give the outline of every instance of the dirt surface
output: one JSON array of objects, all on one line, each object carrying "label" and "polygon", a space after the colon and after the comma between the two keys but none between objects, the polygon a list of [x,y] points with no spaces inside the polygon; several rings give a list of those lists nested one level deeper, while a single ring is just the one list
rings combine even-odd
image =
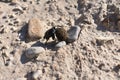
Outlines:
[{"label": "dirt surface", "polygon": [[[0,3],[0,80],[34,80],[32,76],[33,75],[35,71],[39,70],[40,73],[36,80],[120,80],[120,28],[116,28],[115,24],[111,29],[107,29],[106,26],[101,26],[101,21],[105,19],[105,17],[115,13],[118,14],[120,13],[120,0],[22,0],[15,0],[11,1],[1,0]],[[48,27],[45,29],[47,29],[55,25],[58,26],[63,26],[67,30],[72,26],[76,25],[80,26],[81,30],[78,40],[74,42],[64,46],[58,49],[55,48],[55,45],[53,41],[48,41],[50,42],[46,45],[39,40],[34,41],[26,42],[26,38],[28,23],[31,18],[37,18],[44,22]],[[30,59],[26,59],[24,52],[27,48],[31,47],[32,46],[40,46],[45,48],[45,52],[44,52],[38,56],[37,60]],[[111,24],[107,23],[110,25],[113,23],[111,21]]]}]

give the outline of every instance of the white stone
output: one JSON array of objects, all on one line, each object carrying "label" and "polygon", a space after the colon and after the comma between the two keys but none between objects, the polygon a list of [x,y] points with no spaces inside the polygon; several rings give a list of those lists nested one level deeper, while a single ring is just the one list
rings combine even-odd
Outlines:
[{"label": "white stone", "polygon": [[38,70],[34,72],[32,78],[33,76],[33,79],[37,80],[37,79],[42,73],[42,71],[40,70]]},{"label": "white stone", "polygon": [[80,31],[80,27],[78,26],[73,26],[73,28],[72,26],[68,32],[68,37],[69,35],[68,39],[68,42],[72,42],[78,39]]},{"label": "white stone", "polygon": [[40,53],[44,52],[44,48],[42,47],[31,47],[29,48],[25,51],[26,58],[27,57],[28,58],[32,58],[37,57]]},{"label": "white stone", "polygon": [[56,44],[57,49],[58,48],[59,48],[66,45],[66,42],[64,41],[62,41]]}]

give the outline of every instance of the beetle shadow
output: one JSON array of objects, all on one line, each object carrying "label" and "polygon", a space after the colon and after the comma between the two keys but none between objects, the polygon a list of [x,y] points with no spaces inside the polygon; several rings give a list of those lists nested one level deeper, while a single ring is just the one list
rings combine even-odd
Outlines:
[{"label": "beetle shadow", "polygon": [[32,45],[32,47],[39,46],[45,48],[43,49],[53,50],[51,51],[56,51],[58,49],[54,46],[56,45],[56,41],[52,41],[47,43],[46,44],[39,41],[36,42],[36,43]]}]

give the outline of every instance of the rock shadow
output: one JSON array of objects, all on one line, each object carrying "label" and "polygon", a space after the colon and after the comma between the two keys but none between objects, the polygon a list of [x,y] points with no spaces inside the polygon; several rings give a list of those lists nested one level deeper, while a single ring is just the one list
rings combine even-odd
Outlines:
[{"label": "rock shadow", "polygon": [[21,41],[23,41],[27,42],[26,37],[27,39],[27,36],[28,24],[25,24],[18,33],[21,35],[19,37]]},{"label": "rock shadow", "polygon": [[113,71],[116,71],[114,72],[118,73],[120,69],[120,64],[116,65],[118,66],[114,66]]},{"label": "rock shadow", "polygon": [[9,3],[12,1],[10,0],[0,0],[0,2]]},{"label": "rock shadow", "polygon": [[23,77],[27,78],[27,80],[35,80],[32,78],[33,72],[31,72],[33,71],[29,72]]},{"label": "rock shadow", "polygon": [[24,64],[32,60],[30,59],[28,59],[25,54],[25,51],[23,51],[23,52],[20,59],[21,63]]},{"label": "rock shadow", "polygon": [[53,51],[57,51],[57,48],[55,46],[57,43],[54,41],[50,42],[49,41],[46,45],[46,46],[47,49],[51,49]]},{"label": "rock shadow", "polygon": [[33,47],[38,46],[42,47],[46,49],[51,49],[49,50],[55,51],[58,49],[55,47],[56,43],[57,42],[53,41],[46,43],[46,44],[39,41],[36,42],[36,43],[31,46]]},{"label": "rock shadow", "polygon": [[41,47],[45,48],[45,44],[39,41],[38,41],[34,44],[30,46],[33,47]]},{"label": "rock shadow", "polygon": [[96,29],[100,31],[104,31],[103,32],[107,31],[107,30],[104,26],[100,25],[97,25]]},{"label": "rock shadow", "polygon": [[118,49],[117,52],[120,52],[120,49]]},{"label": "rock shadow", "polygon": [[100,31],[107,32],[105,31],[116,32],[120,32],[119,29],[118,29],[115,27],[112,29],[111,30],[106,28],[106,27],[101,25],[97,25],[96,29]]},{"label": "rock shadow", "polygon": [[77,1],[78,5],[78,6],[77,10],[80,12],[78,13],[82,12],[80,10],[83,8],[84,4],[81,4],[81,0],[79,0]]},{"label": "rock shadow", "polygon": [[78,5],[77,10],[80,12],[78,13],[83,13],[88,11],[88,8],[89,10],[92,6],[92,4],[90,4],[90,3],[86,5],[86,0],[79,0],[77,1]]},{"label": "rock shadow", "polygon": [[22,64],[24,64],[28,62],[33,62],[34,64],[37,60],[38,62],[37,58],[34,58],[30,59],[26,57],[25,52],[26,51],[24,51],[21,56],[20,60]]},{"label": "rock shadow", "polygon": [[76,21],[75,19],[75,25],[77,25],[82,22],[81,16],[80,19],[79,17]]}]

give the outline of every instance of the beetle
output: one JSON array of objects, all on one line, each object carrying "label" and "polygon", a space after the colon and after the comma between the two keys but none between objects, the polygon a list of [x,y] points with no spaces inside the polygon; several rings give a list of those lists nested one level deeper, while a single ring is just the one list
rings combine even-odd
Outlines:
[{"label": "beetle", "polygon": [[55,36],[56,37],[58,41],[67,41],[68,37],[68,33],[67,32],[64,28],[60,27],[59,28],[57,27],[53,27],[49,29],[45,32],[44,39],[46,39],[46,44],[47,42],[51,36],[53,40],[55,40]]},{"label": "beetle", "polygon": [[47,42],[51,36],[54,41],[55,39],[55,27],[53,27],[51,28],[45,32],[44,39],[46,39],[46,42],[44,43],[48,43]]}]

